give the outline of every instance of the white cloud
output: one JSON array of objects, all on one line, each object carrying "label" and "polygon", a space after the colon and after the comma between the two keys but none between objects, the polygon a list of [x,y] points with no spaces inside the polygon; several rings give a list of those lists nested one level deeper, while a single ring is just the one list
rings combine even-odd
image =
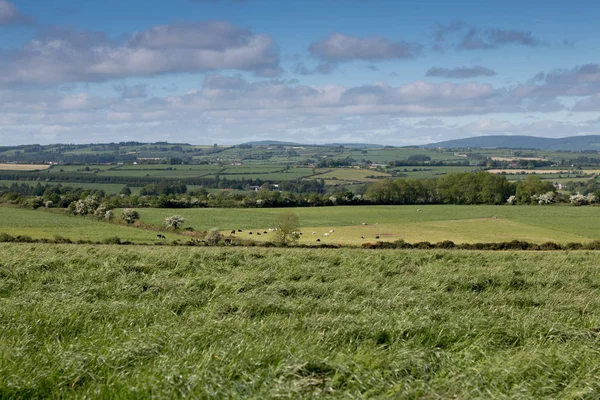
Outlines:
[{"label": "white cloud", "polygon": [[274,76],[280,73],[278,53],[274,41],[266,34],[255,34],[248,30],[239,28],[226,22],[201,22],[203,23],[177,24],[156,26],[145,31],[135,33],[124,39],[117,41],[111,40],[101,33],[55,29],[27,43],[21,49],[0,52],[0,84],[13,84],[17,83],[40,84],[83,81],[101,81],[124,77],[147,76],[183,72],[203,72],[224,69],[233,69],[252,72],[261,76]]}]

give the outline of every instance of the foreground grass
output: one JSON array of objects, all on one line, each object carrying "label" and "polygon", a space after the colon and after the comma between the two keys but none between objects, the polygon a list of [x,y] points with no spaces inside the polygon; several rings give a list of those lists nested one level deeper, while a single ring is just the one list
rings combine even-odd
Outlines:
[{"label": "foreground grass", "polygon": [[600,273],[594,252],[521,252],[397,251],[231,248],[179,248],[4,244],[0,248],[0,398],[147,398],[151,397],[256,398],[328,396],[332,397],[475,398],[503,397],[592,398],[599,397]]}]

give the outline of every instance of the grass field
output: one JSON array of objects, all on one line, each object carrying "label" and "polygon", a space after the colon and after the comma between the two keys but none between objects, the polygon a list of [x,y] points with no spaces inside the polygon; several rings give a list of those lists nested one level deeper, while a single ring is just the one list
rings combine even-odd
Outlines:
[{"label": "grass field", "polygon": [[[571,242],[585,243],[600,239],[600,214],[597,207],[543,206],[439,206],[380,206],[297,208],[291,210],[299,215],[303,234],[300,240],[300,244],[317,244],[316,238],[323,244],[360,245],[367,242],[404,240],[411,243],[423,241],[436,242],[451,240],[456,243],[495,242],[522,240],[540,244],[549,241],[565,244]],[[115,236],[134,243],[155,243],[157,232],[116,224],[111,224],[90,218],[75,217],[56,212],[0,207],[0,231],[14,236],[27,235],[35,239],[43,238],[52,239],[56,234],[72,240],[85,240],[100,241]],[[276,217],[285,209],[230,209],[226,208],[204,209],[138,209],[142,222],[162,226],[164,218],[178,213],[185,218],[184,226],[191,226],[197,230],[220,229],[224,235],[233,230],[243,229],[237,236],[258,241],[274,241],[274,235],[268,229],[275,226]],[[177,239],[187,241],[186,237],[168,233],[169,241]],[[121,215],[121,210],[115,210],[115,217]]]},{"label": "grass field", "polygon": [[539,398],[558,399],[597,398],[599,392],[600,273],[595,252],[498,252],[274,249],[189,248],[1,244],[0,253],[0,398],[113,398],[124,399],[175,398]]},{"label": "grass field", "polygon": [[[507,241],[517,239],[540,243],[551,241],[562,243],[600,240],[600,211],[595,207],[545,206],[463,206],[436,205],[432,206],[379,206],[296,208],[292,210],[299,215],[303,233],[300,243],[313,244],[318,237],[322,243],[358,244],[380,240],[387,241],[403,239],[409,242],[451,240],[457,243],[490,242]],[[255,236],[256,231],[262,232],[275,226],[276,217],[283,209],[263,209],[140,209],[141,221],[159,225],[168,215],[179,214],[186,218],[185,226],[192,226],[196,229],[210,229],[216,227],[227,233],[233,229],[243,229],[242,237],[265,241],[274,239],[268,235]],[[253,236],[249,235],[247,231],[253,231]],[[331,233],[326,238],[324,233]]]},{"label": "grass field", "polygon": [[156,241],[156,232],[99,221],[89,218],[71,216],[60,213],[41,210],[31,210],[8,207],[0,207],[0,232],[6,233],[13,236],[26,235],[36,239],[52,239],[57,235],[74,241],[81,240],[102,241],[108,238],[117,236],[123,241],[129,241],[135,243],[152,243]]},{"label": "grass field", "polygon": [[327,182],[334,180],[363,183],[368,182],[375,182],[380,179],[375,178],[369,178],[369,176],[374,176],[387,178],[391,176],[390,174],[368,169],[356,168],[331,168],[325,172],[306,179],[323,179]]}]

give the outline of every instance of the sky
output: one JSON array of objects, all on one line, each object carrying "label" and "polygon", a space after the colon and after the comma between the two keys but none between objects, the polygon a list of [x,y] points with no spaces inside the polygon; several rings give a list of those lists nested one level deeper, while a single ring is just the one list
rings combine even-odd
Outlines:
[{"label": "sky", "polygon": [[0,0],[0,145],[67,143],[100,143],[130,141],[229,145],[261,140],[276,140],[312,144],[335,143],[366,143],[407,146],[482,135],[527,135],[550,137],[600,134],[600,33],[598,1],[510,0],[157,0]]}]

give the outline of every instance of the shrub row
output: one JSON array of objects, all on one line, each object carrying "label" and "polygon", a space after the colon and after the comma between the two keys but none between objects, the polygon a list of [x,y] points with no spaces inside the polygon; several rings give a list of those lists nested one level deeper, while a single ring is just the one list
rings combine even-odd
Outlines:
[{"label": "shrub row", "polygon": [[[585,243],[572,242],[565,244],[550,242],[539,244],[523,241],[515,240],[507,242],[475,243],[467,243],[457,244],[448,240],[435,243],[424,241],[411,244],[401,239],[393,242],[362,243],[362,248],[371,249],[450,249],[473,250],[492,250],[496,251],[511,250],[545,251],[554,250],[600,250],[600,240]],[[53,239],[44,238],[34,239],[27,235],[14,236],[0,232],[0,242],[23,243],[77,244],[94,244],[131,245],[136,244],[129,241],[123,241],[117,236],[107,238],[101,241],[81,240],[74,241],[56,234]],[[258,242],[250,240],[241,240],[233,238],[226,243],[222,239],[211,245],[222,246],[265,247],[282,247],[276,242]],[[208,241],[196,239],[185,240],[177,239],[171,242],[156,242],[155,245],[176,246],[211,246]],[[302,248],[348,248],[354,246],[345,246],[338,244],[329,244],[323,243],[316,245],[300,244],[289,247]]]},{"label": "shrub row", "polygon": [[540,250],[544,251],[553,250],[600,250],[600,241],[593,241],[585,244],[573,242],[562,245],[554,242],[547,242],[540,244],[516,240],[505,242],[475,243],[466,243],[456,244],[451,241],[443,241],[435,243],[431,243],[426,241],[411,244],[403,240],[399,240],[394,242],[384,242],[366,243],[362,244],[362,248],[375,249],[450,249],[475,250],[527,250],[536,251]]}]

